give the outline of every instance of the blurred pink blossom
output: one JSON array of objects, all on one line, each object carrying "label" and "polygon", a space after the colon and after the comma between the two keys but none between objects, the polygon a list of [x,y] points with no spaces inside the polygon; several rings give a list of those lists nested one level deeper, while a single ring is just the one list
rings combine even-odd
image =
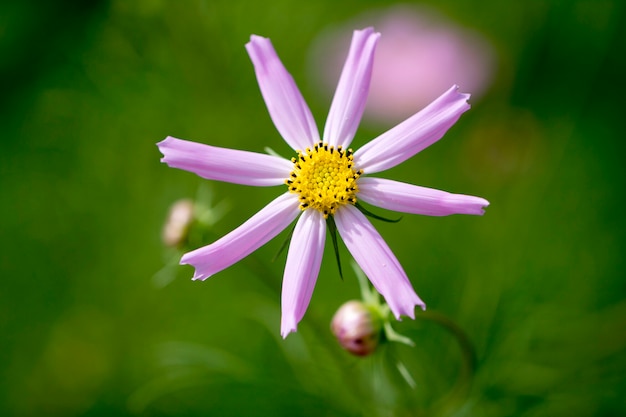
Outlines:
[{"label": "blurred pink blossom", "polygon": [[162,240],[165,245],[169,247],[178,247],[182,245],[187,238],[189,228],[194,219],[194,205],[192,200],[188,199],[182,199],[177,201],[170,207],[167,218],[162,231]]},{"label": "blurred pink blossom", "polygon": [[347,23],[345,28],[332,29],[322,35],[314,46],[312,60],[315,65],[315,77],[328,91],[332,91],[338,77],[347,45],[343,40],[350,27],[366,24],[376,26],[384,35],[380,40],[371,82],[369,98],[365,110],[365,116],[374,120],[385,122],[401,120],[429,103],[453,85],[458,85],[465,91],[471,91],[474,99],[480,97],[490,85],[494,74],[495,59],[493,46],[477,32],[458,26],[430,8],[402,5],[367,14]]}]

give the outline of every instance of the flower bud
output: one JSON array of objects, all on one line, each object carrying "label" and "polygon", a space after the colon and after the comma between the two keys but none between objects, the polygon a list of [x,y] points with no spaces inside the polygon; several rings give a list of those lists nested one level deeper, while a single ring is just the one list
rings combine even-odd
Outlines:
[{"label": "flower bud", "polygon": [[359,356],[367,356],[375,351],[380,341],[382,330],[382,320],[375,310],[360,301],[353,300],[347,302],[341,306],[334,316],[331,323],[331,330],[338,340],[341,347],[353,354]]},{"label": "flower bud", "polygon": [[194,218],[194,203],[188,199],[183,199],[175,202],[170,208],[162,233],[162,239],[164,244],[169,247],[180,247],[186,240],[189,228]]}]

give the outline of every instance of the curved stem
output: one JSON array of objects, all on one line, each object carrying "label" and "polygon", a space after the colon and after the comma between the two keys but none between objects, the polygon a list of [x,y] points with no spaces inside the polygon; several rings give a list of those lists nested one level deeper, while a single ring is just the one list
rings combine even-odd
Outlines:
[{"label": "curved stem", "polygon": [[460,372],[454,384],[448,393],[442,396],[442,398],[434,404],[431,411],[427,415],[449,415],[457,406],[468,395],[476,368],[477,359],[475,349],[467,334],[456,323],[446,316],[440,313],[431,311],[427,311],[415,318],[432,322],[441,327],[454,337],[461,351],[462,357],[462,363]]}]

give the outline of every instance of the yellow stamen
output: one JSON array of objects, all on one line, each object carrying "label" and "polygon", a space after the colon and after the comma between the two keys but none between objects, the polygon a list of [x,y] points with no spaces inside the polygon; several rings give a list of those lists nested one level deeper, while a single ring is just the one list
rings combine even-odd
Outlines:
[{"label": "yellow stamen", "polygon": [[357,180],[362,174],[362,170],[355,170],[351,148],[345,151],[339,145],[337,148],[321,142],[315,145],[313,149],[307,148],[305,152],[299,151],[297,158],[292,158],[294,169],[286,183],[292,193],[300,194],[301,210],[312,208],[319,210],[325,218],[335,213],[338,207],[347,203],[355,204],[358,191]]}]

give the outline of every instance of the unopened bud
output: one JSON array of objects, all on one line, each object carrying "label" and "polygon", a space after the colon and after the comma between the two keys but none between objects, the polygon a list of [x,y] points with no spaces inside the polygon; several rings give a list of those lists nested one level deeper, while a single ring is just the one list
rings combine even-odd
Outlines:
[{"label": "unopened bud", "polygon": [[194,218],[194,202],[188,199],[183,199],[175,202],[170,208],[162,233],[162,239],[164,244],[169,247],[178,247],[186,241],[189,228]]},{"label": "unopened bud", "polygon": [[375,310],[362,302],[353,300],[347,302],[341,306],[334,316],[331,323],[331,330],[337,338],[339,343],[344,349],[357,356],[367,356],[375,351],[379,343],[382,332],[382,320]]}]

